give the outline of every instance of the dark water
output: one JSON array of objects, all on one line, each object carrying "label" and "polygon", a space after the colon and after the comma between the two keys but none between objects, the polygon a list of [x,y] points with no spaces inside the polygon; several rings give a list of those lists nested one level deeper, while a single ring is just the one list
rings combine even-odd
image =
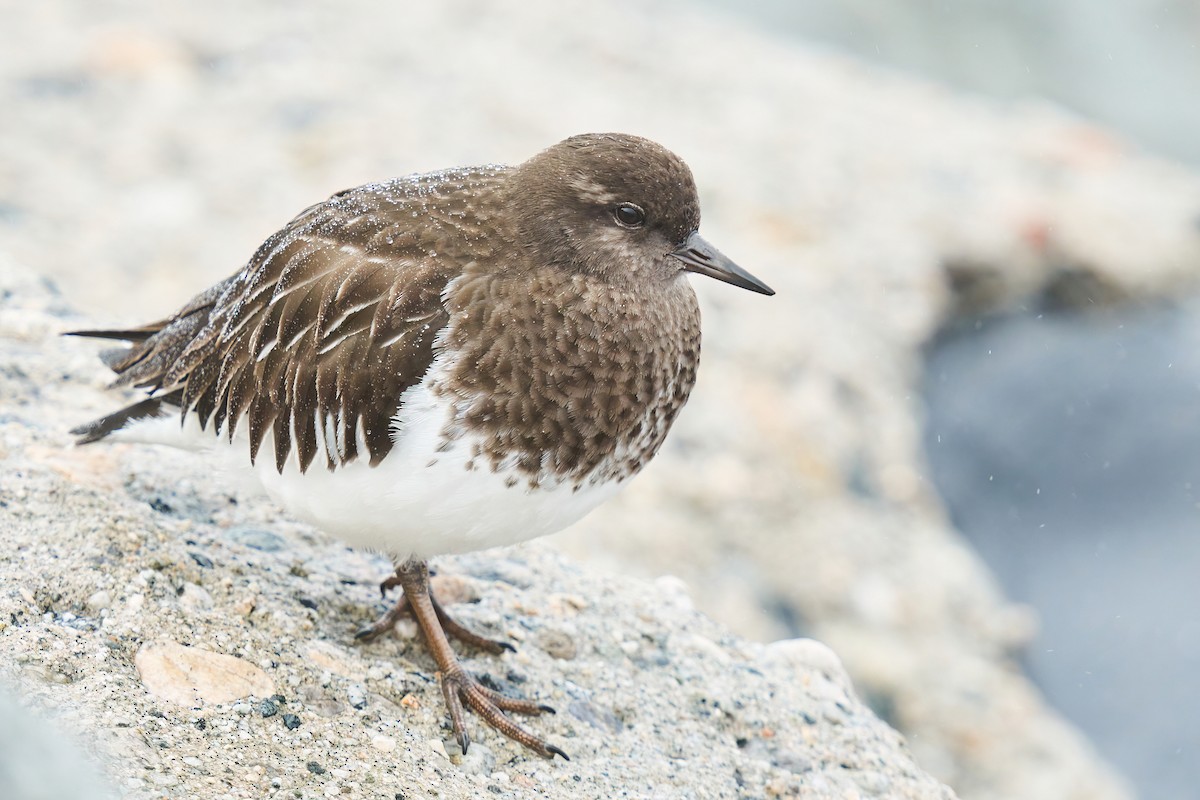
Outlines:
[{"label": "dark water", "polygon": [[1083,728],[1105,757],[1132,779],[1143,798],[1194,800],[1200,785],[1200,311],[1190,308],[1044,316],[1030,315],[997,319],[944,336],[929,352],[924,393],[930,409],[926,437],[931,472],[957,524],[996,572],[1010,597],[1037,608],[1042,631],[1027,653],[1027,669],[1052,703]]}]

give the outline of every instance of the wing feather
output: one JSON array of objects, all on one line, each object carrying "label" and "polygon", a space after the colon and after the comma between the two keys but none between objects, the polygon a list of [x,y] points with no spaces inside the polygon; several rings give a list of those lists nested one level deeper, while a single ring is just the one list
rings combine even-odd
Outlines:
[{"label": "wing feather", "polygon": [[[376,465],[393,447],[392,429],[403,392],[420,381],[433,362],[435,341],[450,319],[442,296],[466,264],[491,256],[508,235],[481,236],[496,217],[495,208],[478,204],[479,191],[504,179],[506,168],[490,167],[410,178],[348,190],[310,208],[264,242],[242,270],[199,295],[172,316],[157,323],[114,331],[84,331],[80,334],[128,340],[132,346],[105,359],[118,375],[115,384],[148,389],[152,397],[179,408],[181,419],[196,413],[203,428],[232,440],[244,420],[252,463],[271,440],[276,468],[282,471],[293,453],[302,471],[321,459],[330,470],[364,456]],[[93,438],[101,438],[124,419],[118,414],[97,422]],[[138,405],[129,411],[130,420],[145,410]]]}]

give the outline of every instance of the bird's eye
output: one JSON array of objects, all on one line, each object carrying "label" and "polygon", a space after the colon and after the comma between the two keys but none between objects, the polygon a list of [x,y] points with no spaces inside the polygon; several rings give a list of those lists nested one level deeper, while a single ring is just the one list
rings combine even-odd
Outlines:
[{"label": "bird's eye", "polygon": [[615,208],[614,213],[614,217],[619,224],[625,227],[634,228],[641,227],[645,222],[645,213],[639,206],[629,203],[622,203]]}]

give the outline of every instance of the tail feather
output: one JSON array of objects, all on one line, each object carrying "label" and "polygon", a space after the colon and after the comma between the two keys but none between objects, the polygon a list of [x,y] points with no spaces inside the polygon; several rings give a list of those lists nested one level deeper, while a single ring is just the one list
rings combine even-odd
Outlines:
[{"label": "tail feather", "polygon": [[[133,346],[107,349],[100,353],[101,360],[111,369],[120,376],[147,356],[153,350],[151,339],[170,325],[172,320],[167,319],[136,328],[122,329],[96,329],[69,331],[62,335],[128,342]],[[117,384],[129,382],[118,379]]]},{"label": "tail feather", "polygon": [[132,386],[148,389],[152,396],[72,430],[80,445],[95,442],[147,418],[164,416],[168,413],[164,406],[182,406],[183,388],[165,384],[164,379],[168,371],[207,322],[213,304],[228,281],[216,285],[196,297],[172,317],[138,327],[119,329],[91,329],[71,331],[64,335],[128,342],[132,346],[106,349],[100,355],[102,360],[117,376],[113,386]]},{"label": "tail feather", "polygon": [[77,445],[89,444],[100,440],[119,430],[123,429],[136,422],[148,418],[162,416],[166,413],[163,407],[167,405],[178,405],[181,398],[181,390],[166,395],[149,398],[125,407],[115,412],[73,429],[69,432],[79,437],[76,441]]},{"label": "tail feather", "polygon": [[62,335],[114,340],[135,343],[143,342],[168,325],[172,321],[168,319],[145,325],[137,328],[121,329],[95,329],[71,331],[66,332]]}]

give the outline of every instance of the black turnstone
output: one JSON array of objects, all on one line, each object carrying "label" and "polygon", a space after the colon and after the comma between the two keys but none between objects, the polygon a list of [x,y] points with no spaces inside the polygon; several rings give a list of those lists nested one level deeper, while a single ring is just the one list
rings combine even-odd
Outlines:
[{"label": "black turnstone", "polygon": [[133,344],[103,355],[119,385],[148,389],[147,398],[75,430],[81,444],[106,438],[222,451],[247,466],[281,507],[350,544],[389,553],[399,566],[382,587],[404,590],[398,606],[359,634],[368,640],[390,629],[401,614],[413,614],[438,667],[456,739],[467,750],[464,704],[505,735],[546,757],[566,754],[518,726],[504,712],[537,715],[548,707],[496,693],[465,672],[450,646],[448,635],[499,654],[507,645],[476,635],[452,620],[429,592],[428,557],[520,542],[565,528],[610,496],[655,455],[694,384],[700,348],[700,310],[685,273],[699,273],[762,294],[774,292],[699,237],[699,200],[690,170],[678,157],[647,139],[621,134],[588,134],[567,139],[515,167],[495,165],[415,175],[347,190],[304,211],[260,247],[245,267],[160,321],[130,329],[75,332]]}]

